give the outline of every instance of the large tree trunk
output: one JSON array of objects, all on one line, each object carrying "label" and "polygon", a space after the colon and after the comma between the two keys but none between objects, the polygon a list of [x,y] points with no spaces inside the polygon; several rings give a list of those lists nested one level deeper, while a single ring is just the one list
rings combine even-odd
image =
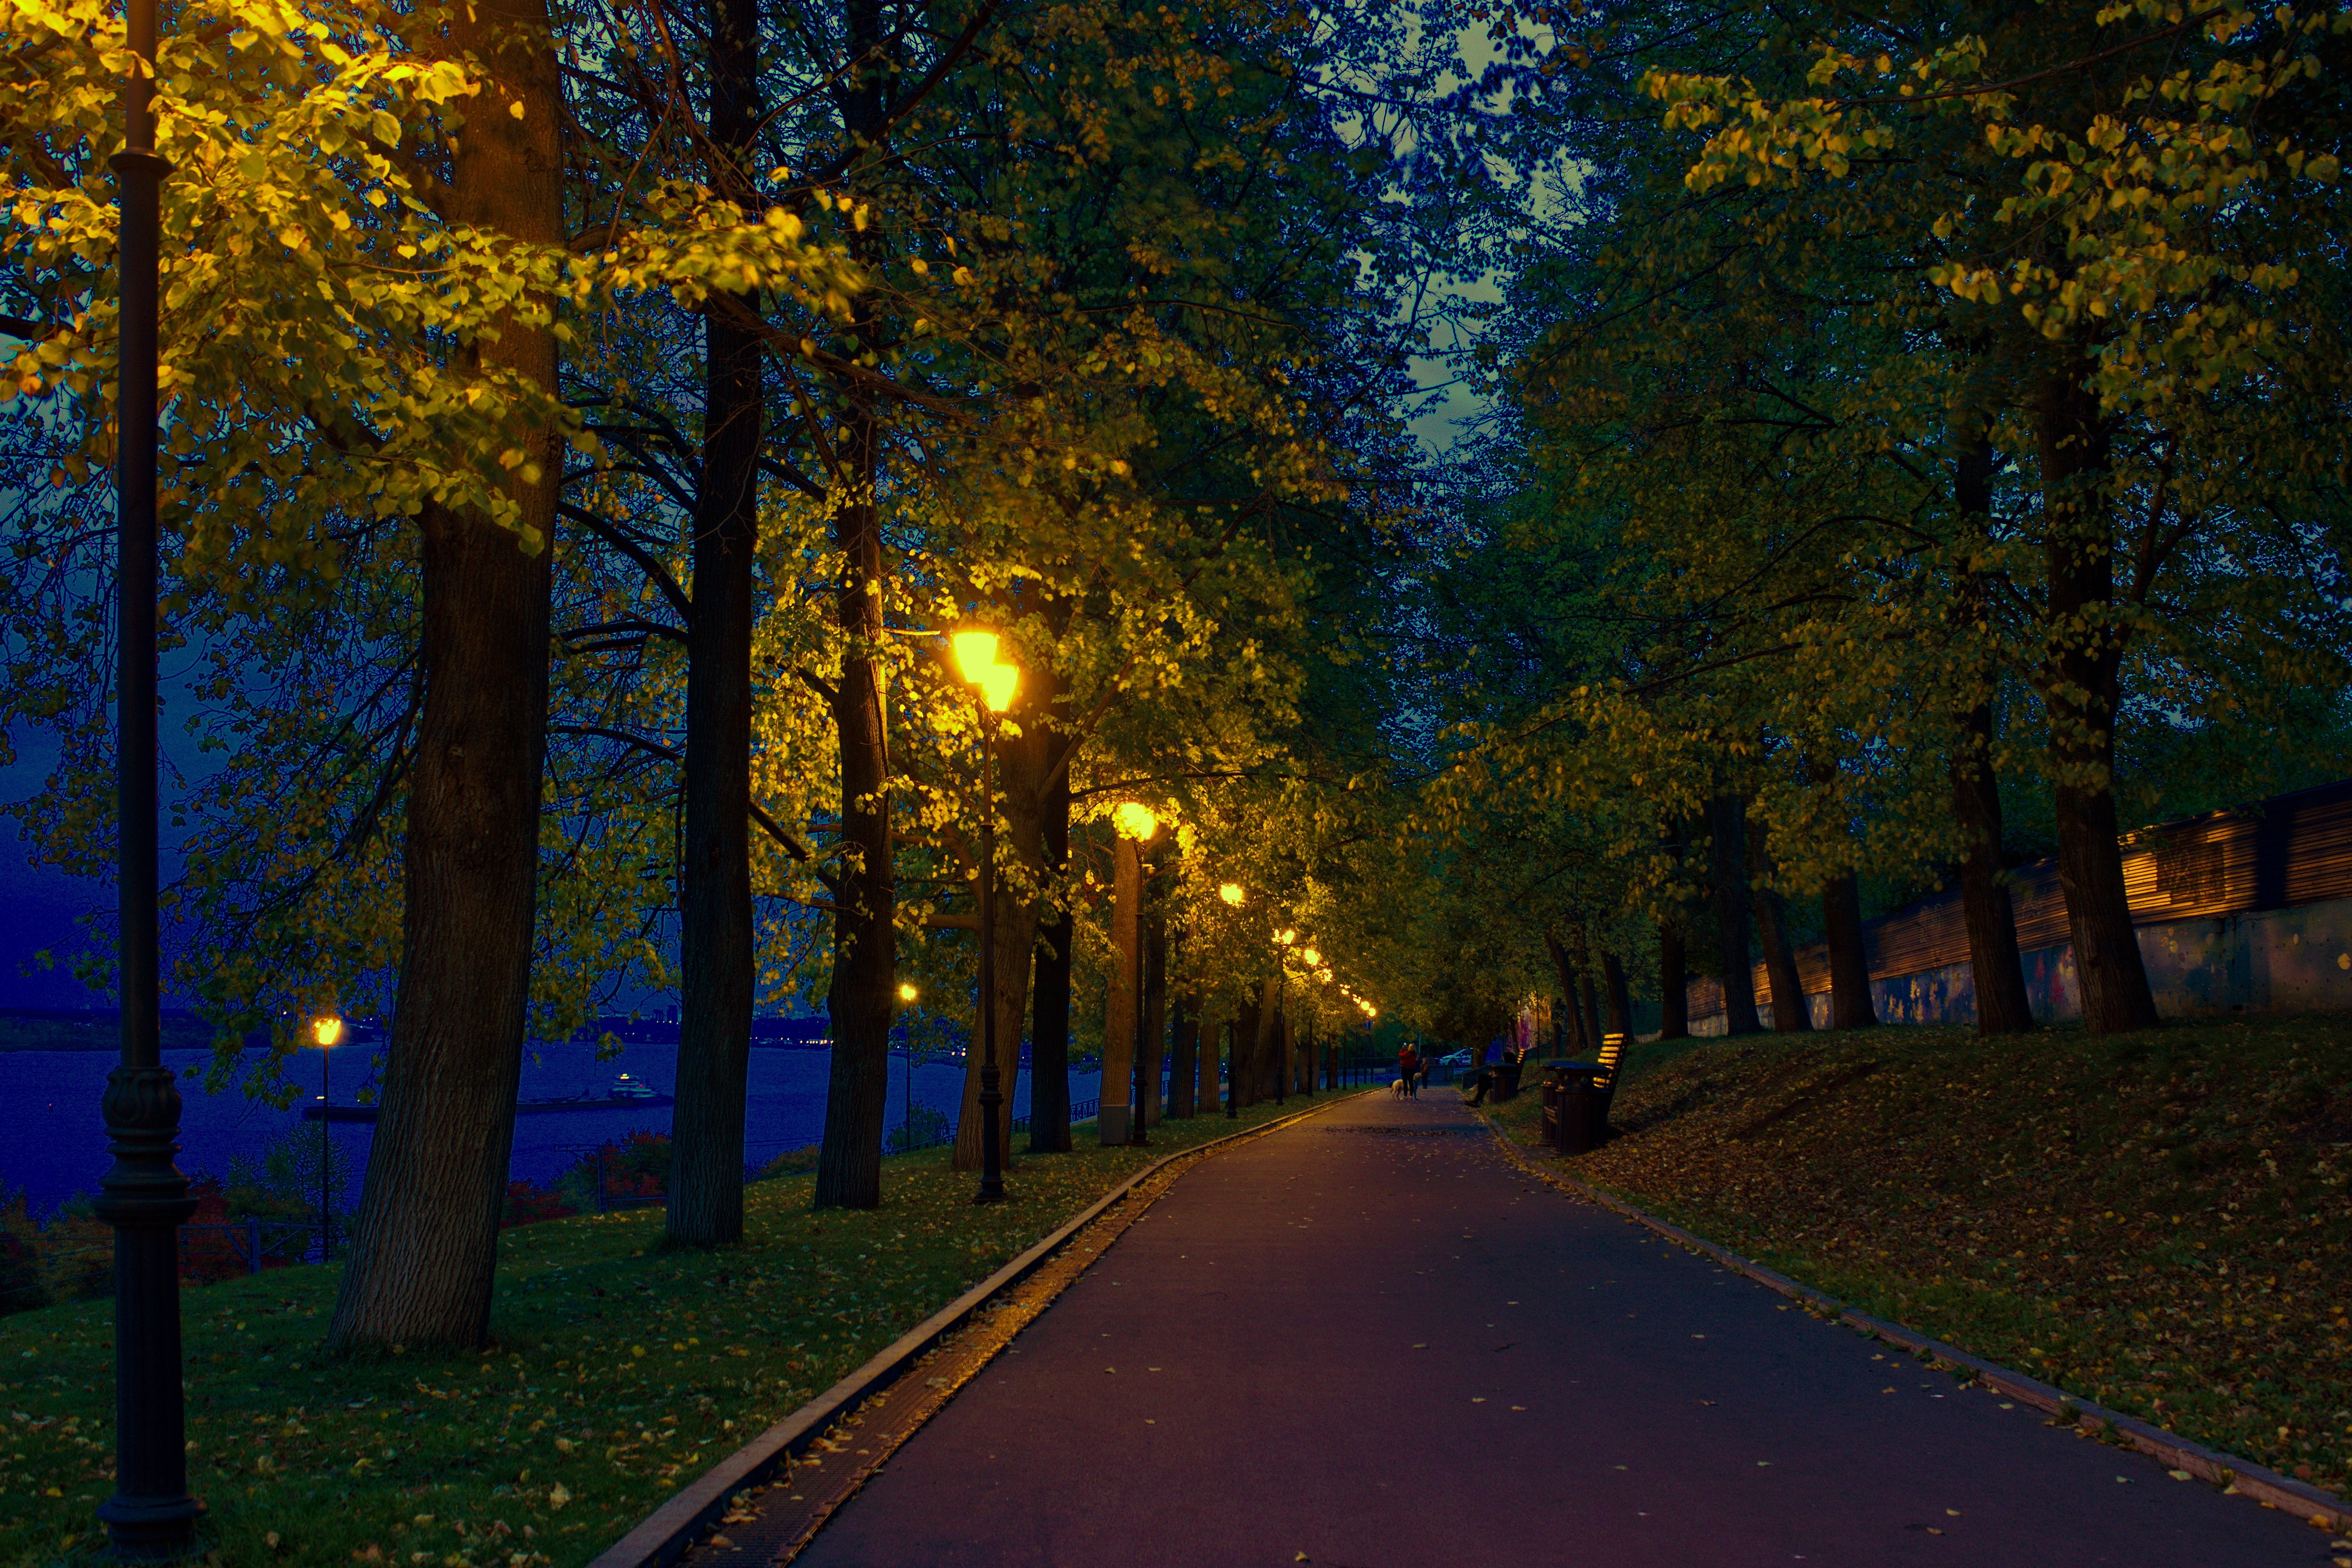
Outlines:
[{"label": "large tree trunk", "polygon": [[1809,1005],[1787,933],[1784,905],[1780,895],[1767,884],[1774,867],[1762,833],[1750,834],[1749,862],[1757,879],[1756,922],[1765,961],[1776,1033],[1809,1032],[1811,1028]]},{"label": "large tree trunk", "polygon": [[1270,978],[1265,981],[1253,1071],[1255,1100],[1272,1099],[1279,1105],[1287,1095],[1283,1059],[1286,1031],[1283,1009],[1283,987],[1280,979]]},{"label": "large tree trunk", "polygon": [[1197,999],[1188,994],[1176,996],[1171,1005],[1171,1054],[1169,1116],[1181,1121],[1198,1115],[1202,1103],[1196,1089],[1202,1042]]},{"label": "large tree trunk", "polygon": [[1104,1147],[1129,1143],[1137,1131],[1130,1121],[1139,997],[1139,906],[1141,879],[1139,854],[1135,840],[1114,834],[1111,935],[1114,961],[1106,988],[1106,1008],[1098,1134]]},{"label": "large tree trunk", "polygon": [[1605,1032],[1618,1034],[1622,1044],[1631,1039],[1631,1003],[1626,973],[1622,963],[1615,952],[1603,951],[1602,961],[1607,1012]]},{"label": "large tree trunk", "polygon": [[[680,870],[681,1012],[667,1226],[671,1239],[701,1247],[732,1243],[742,1236],[744,1122],[754,983],[754,927],[750,868],[751,665],[764,348],[758,333],[736,322],[721,300],[706,311],[706,405],[701,469],[691,544],[693,611],[689,624],[683,845]],[[755,153],[759,120],[757,16],[755,0],[711,0],[713,183],[730,198],[749,205],[750,186],[740,162]]]},{"label": "large tree trunk", "polygon": [[[328,1336],[335,1349],[398,1345],[473,1347],[487,1342],[532,963],[549,662],[551,549],[562,450],[551,431],[522,436],[541,478],[507,479],[530,542],[483,517],[427,503],[420,514],[424,700],[413,763],[404,863],[405,908],[394,1033],[362,1204]],[[520,105],[522,115],[484,114],[467,126],[451,173],[450,219],[539,245],[563,240],[558,68],[541,0],[488,0],[476,10],[452,14],[446,42],[485,59],[499,89],[487,96]],[[520,373],[551,392],[558,383],[555,337],[514,321],[473,349],[480,363]]]},{"label": "large tree trunk", "polygon": [[[1045,930],[1045,938],[1036,953],[1032,1056],[1032,1089],[1029,1150],[1033,1152],[1071,1152],[1068,1058],[1074,920],[1066,902]],[[1040,826],[1046,879],[1058,885],[1067,867],[1070,798],[1066,770],[1055,773],[1044,791]]]},{"label": "large tree trunk", "polygon": [[[1150,885],[1143,920],[1143,992],[1139,1069],[1143,1127],[1158,1127],[1162,1121],[1161,1079],[1165,1060],[1167,995],[1167,956],[1165,898],[1160,886]],[[1153,884],[1161,881],[1156,874]]]},{"label": "large tree trunk", "polygon": [[1718,957],[1728,1033],[1734,1037],[1761,1032],[1754,997],[1745,832],[1745,799],[1735,792],[1716,795],[1708,811],[1713,891],[1718,928]]},{"label": "large tree trunk", "polygon": [[827,998],[834,1037],[823,1143],[814,1198],[815,1206],[875,1207],[879,1205],[882,1143],[887,1115],[888,1037],[896,990],[895,874],[887,747],[879,677],[873,655],[881,644],[882,560],[874,482],[878,466],[879,432],[870,409],[860,409],[849,423],[846,463],[862,486],[859,493],[835,511],[835,539],[845,559],[835,610],[845,649],[832,704],[840,752],[843,845],[847,853],[834,922],[834,967]]},{"label": "large tree trunk", "polygon": [[[1994,720],[1991,706],[1992,672],[1987,668],[1962,714],[1950,767],[1955,816],[1965,843],[1960,875],[1964,920],[1969,942],[1978,1030],[1982,1035],[2023,1033],[2034,1026],[2018,942],[2012,898],[2005,875],[2002,810],[1992,758]],[[1990,441],[1979,435],[1966,442],[1957,463],[1955,500],[1969,532],[1979,537],[1989,532],[1994,453]],[[1967,563],[1958,584],[1963,619],[1975,622],[1988,590],[1974,561]]]},{"label": "large tree trunk", "polygon": [[1686,941],[1683,929],[1670,921],[1659,924],[1659,942],[1661,1005],[1661,1039],[1689,1037]]},{"label": "large tree trunk", "polygon": [[2112,626],[2113,552],[2105,495],[2110,433],[2082,363],[2073,362],[2042,384],[2037,408],[2048,574],[2047,653],[2041,674],[2049,721],[2060,882],[2064,890],[2085,1028],[2095,1035],[2152,1027],[2158,1020],[2133,924],[2123,875],[2112,780],[2123,635]]},{"label": "large tree trunk", "polygon": [[1978,703],[1968,716],[1950,767],[1956,814],[1966,845],[1960,873],[1964,919],[1969,945],[1979,1033],[1984,1036],[2029,1032],[2035,1026],[2018,942],[2011,890],[2006,879],[2002,851],[2003,824],[1998,784],[1991,768],[1992,714],[1989,703]]},{"label": "large tree trunk", "polygon": [[1872,1027],[1876,1024],[1857,881],[1851,873],[1832,879],[1824,887],[1822,895],[1826,945],[1832,982],[1832,1028],[1841,1030]]}]

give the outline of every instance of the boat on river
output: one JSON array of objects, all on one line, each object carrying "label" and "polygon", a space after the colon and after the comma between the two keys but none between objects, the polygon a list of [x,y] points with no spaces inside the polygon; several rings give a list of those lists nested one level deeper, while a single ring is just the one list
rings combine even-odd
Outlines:
[{"label": "boat on river", "polygon": [[[676,1104],[674,1097],[661,1092],[642,1079],[622,1072],[602,1096],[583,1092],[577,1096],[520,1100],[516,1107],[516,1115],[576,1111],[667,1107]],[[303,1121],[373,1124],[378,1121],[381,1110],[379,1104],[330,1103],[316,1097],[301,1110]]]}]

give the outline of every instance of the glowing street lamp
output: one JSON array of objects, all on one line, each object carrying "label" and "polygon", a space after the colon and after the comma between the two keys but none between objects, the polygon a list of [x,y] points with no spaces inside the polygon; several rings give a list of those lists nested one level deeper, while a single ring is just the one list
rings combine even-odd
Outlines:
[{"label": "glowing street lamp", "polygon": [[898,996],[901,1002],[910,1004],[914,1003],[919,997],[918,988],[912,983],[902,983],[898,987]]},{"label": "glowing street lamp", "polygon": [[331,1228],[330,1189],[331,1152],[329,1124],[331,1109],[331,1051],[341,1037],[344,1026],[341,1017],[330,1014],[313,1021],[312,1037],[321,1055],[320,1138],[320,1245],[322,1263],[331,1258]]},{"label": "glowing street lamp", "polygon": [[983,736],[982,791],[982,820],[978,892],[979,921],[978,1011],[982,1046],[982,1089],[978,1102],[982,1116],[982,1175],[975,1203],[1001,1202],[1004,1195],[1002,1171],[1002,1143],[999,1111],[1003,1102],[995,1050],[993,922],[993,803],[992,756],[996,735],[995,716],[1007,710],[1019,686],[1018,667],[998,660],[999,635],[984,627],[962,627],[952,634],[950,639],[956,663],[965,681],[975,688]]},{"label": "glowing street lamp", "polygon": [[1320,955],[1317,949],[1309,946],[1301,950],[1301,955],[1307,964],[1311,968],[1320,965]]},{"label": "glowing street lamp", "polygon": [[1228,882],[1221,885],[1218,890],[1219,896],[1225,904],[1232,907],[1240,907],[1244,900],[1244,892],[1240,884]]}]

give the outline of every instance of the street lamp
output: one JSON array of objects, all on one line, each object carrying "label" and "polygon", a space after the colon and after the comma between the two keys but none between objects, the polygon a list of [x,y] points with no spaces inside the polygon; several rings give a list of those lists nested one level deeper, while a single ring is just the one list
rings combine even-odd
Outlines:
[{"label": "street lamp", "polygon": [[993,922],[993,837],[992,755],[996,734],[995,716],[1008,709],[1020,679],[1017,667],[998,661],[999,636],[992,630],[971,626],[951,634],[956,662],[965,681],[975,688],[983,739],[982,792],[982,819],[978,891],[979,919],[978,1012],[982,1047],[982,1089],[978,1103],[982,1115],[982,1176],[974,1202],[987,1204],[1003,1201],[1002,1142],[998,1113],[1003,1102],[995,1052]]},{"label": "street lamp", "polygon": [[195,1524],[206,1510],[188,1492],[176,1232],[195,1209],[175,1160],[181,1104],[173,1073],[161,1062],[157,810],[157,523],[156,500],[160,184],[170,164],[156,151],[152,101],[158,37],[155,0],[128,0],[126,42],[139,62],[124,78],[125,142],[110,162],[119,182],[118,563],[118,867],[121,1062],[110,1074],[102,1103],[112,1158],[93,1211],[114,1230],[116,1447],[115,1490],[97,1510],[120,1559],[166,1562],[194,1553]]},{"label": "street lamp", "polygon": [[1224,903],[1232,907],[1240,907],[1245,899],[1244,889],[1239,884],[1227,882],[1219,887],[1219,896]]},{"label": "street lamp", "polygon": [[1129,1058],[1126,1096],[1129,1108],[1127,1142],[1138,1146],[1149,1145],[1146,1114],[1150,1091],[1147,1089],[1145,1074],[1154,1069],[1147,1063],[1143,1026],[1148,1014],[1144,992],[1147,984],[1142,952],[1143,900],[1141,847],[1158,835],[1161,825],[1156,813],[1139,802],[1121,802],[1112,813],[1118,838],[1114,896],[1121,903],[1114,921],[1114,941],[1120,945],[1120,960],[1128,979],[1125,1026]]},{"label": "street lamp", "polygon": [[331,1110],[331,1050],[338,1042],[344,1028],[341,1017],[330,1015],[313,1021],[312,1037],[321,1054],[322,1071],[320,1119],[320,1239],[321,1263],[328,1261],[331,1255],[331,1231],[330,1185],[331,1152],[329,1125]]}]

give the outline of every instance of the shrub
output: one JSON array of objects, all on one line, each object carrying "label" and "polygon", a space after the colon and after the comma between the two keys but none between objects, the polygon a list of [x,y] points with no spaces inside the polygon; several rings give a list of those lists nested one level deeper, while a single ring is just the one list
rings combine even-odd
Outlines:
[{"label": "shrub", "polygon": [[509,1183],[500,1228],[505,1229],[518,1226],[572,1216],[580,1212],[560,1191],[541,1187],[528,1180],[519,1179]]},{"label": "shrub", "polygon": [[817,1169],[820,1161],[821,1145],[812,1144],[780,1153],[762,1165],[753,1179],[761,1180],[810,1173]]}]

